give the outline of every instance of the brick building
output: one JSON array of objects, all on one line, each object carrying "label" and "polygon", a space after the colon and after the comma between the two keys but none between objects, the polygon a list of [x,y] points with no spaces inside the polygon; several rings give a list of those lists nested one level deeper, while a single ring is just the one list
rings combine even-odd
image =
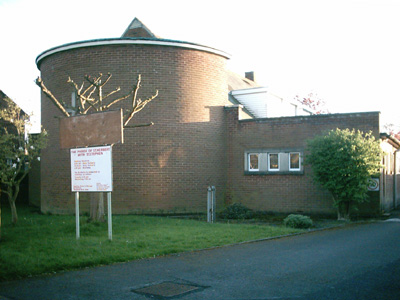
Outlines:
[{"label": "brick building", "polygon": [[262,211],[313,213],[334,213],[330,194],[314,183],[310,175],[311,171],[309,166],[303,166],[303,157],[307,140],[332,129],[358,129],[364,132],[372,131],[376,139],[381,140],[381,145],[385,152],[384,161],[385,166],[380,179],[381,186],[375,191],[370,191],[370,202],[365,204],[361,207],[360,214],[377,214],[382,211],[389,211],[399,204],[399,183],[398,172],[393,168],[398,167],[396,152],[400,145],[398,141],[386,135],[379,134],[379,112],[316,115],[272,118],[244,119],[239,120],[241,106],[226,107],[227,114],[228,154],[228,173],[227,184],[230,201],[235,202],[239,201],[249,207]]},{"label": "brick building", "polygon": [[[113,145],[113,209],[115,213],[181,213],[205,211],[207,186],[213,185],[217,188],[218,209],[230,201],[239,201],[253,209],[286,212],[300,211],[310,213],[333,212],[329,195],[313,184],[307,175],[308,170],[302,166],[298,170],[272,174],[262,169],[258,174],[248,171],[247,156],[255,150],[268,156],[268,152],[283,153],[282,157],[297,153],[301,156],[304,150],[305,140],[326,129],[341,127],[372,130],[379,139],[379,113],[342,114],[319,116],[302,116],[255,119],[251,111],[234,101],[231,91],[258,87],[251,72],[245,79],[227,70],[226,64],[230,56],[222,51],[201,45],[180,41],[159,38],[135,18],[120,38],[93,40],[61,45],[41,53],[36,60],[42,79],[57,98],[71,105],[73,89],[66,82],[69,76],[76,82],[83,80],[85,74],[111,73],[110,92],[117,86],[121,86],[121,94],[127,94],[139,73],[142,77],[142,86],[139,97],[146,98],[158,90],[160,95],[136,116],[134,123],[155,122],[154,126],[124,130],[124,144]],[[59,147],[59,126],[57,116],[61,117],[60,112],[42,95],[42,124],[49,133],[49,147],[43,150],[41,160],[41,210],[56,213],[72,213],[74,205],[74,196],[71,192],[69,151]],[[81,195],[83,209],[88,208],[87,195]]]}]

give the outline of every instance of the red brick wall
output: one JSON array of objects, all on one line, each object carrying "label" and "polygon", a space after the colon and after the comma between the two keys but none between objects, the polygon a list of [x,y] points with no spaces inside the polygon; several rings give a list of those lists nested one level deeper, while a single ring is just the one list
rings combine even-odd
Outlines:
[{"label": "red brick wall", "polygon": [[[114,76],[107,85],[109,92],[120,85],[119,95],[127,94],[135,83],[138,74],[142,74],[142,86],[138,96],[143,99],[149,97],[159,90],[159,96],[135,117],[130,124],[136,124],[154,122],[154,126],[125,130],[125,143],[113,146],[113,167],[114,189],[112,196],[114,213],[153,212],[190,212],[205,211],[207,186],[216,185],[218,193],[222,193],[226,182],[225,135],[225,119],[224,106],[227,100],[226,58],[218,55],[202,51],[163,46],[129,45],[114,45],[82,48],[59,52],[44,58],[40,65],[41,75],[46,85],[58,98],[70,103],[72,89],[66,82],[69,75],[78,85],[82,82],[85,74],[94,76],[101,72],[105,74],[109,72]],[[48,148],[42,151],[41,170],[42,210],[57,213],[66,213],[73,212],[74,198],[70,190],[69,150],[60,150],[58,121],[54,116],[62,116],[46,97],[42,94],[42,124],[49,132],[50,139]],[[81,205],[84,210],[88,207],[87,197],[81,193]]]},{"label": "red brick wall", "polygon": [[359,129],[364,132],[373,131],[375,138],[379,138],[379,113],[365,113],[343,114],[320,115],[276,118],[252,120],[238,120],[238,107],[226,108],[228,119],[227,123],[228,139],[228,159],[227,182],[229,196],[228,201],[241,203],[255,210],[280,212],[333,213],[331,196],[312,181],[309,167],[304,167],[304,174],[290,175],[245,175],[244,168],[244,154],[246,150],[257,148],[276,149],[300,148],[304,150],[306,146],[306,140],[331,129],[342,128]]}]

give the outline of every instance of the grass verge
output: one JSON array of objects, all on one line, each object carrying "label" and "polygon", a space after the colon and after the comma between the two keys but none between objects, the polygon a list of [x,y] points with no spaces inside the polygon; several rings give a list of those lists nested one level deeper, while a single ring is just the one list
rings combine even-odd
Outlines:
[{"label": "grass verge", "polygon": [[164,217],[155,217],[124,215],[113,215],[113,242],[108,241],[107,223],[88,223],[86,217],[81,217],[81,240],[75,240],[75,216],[43,215],[27,207],[18,207],[19,220],[16,226],[11,225],[10,210],[2,205],[2,239],[0,243],[0,281],[10,280],[47,273],[126,261],[206,248],[301,232],[303,230],[288,228],[281,226],[272,226],[257,224],[209,224],[203,221],[189,220]]}]

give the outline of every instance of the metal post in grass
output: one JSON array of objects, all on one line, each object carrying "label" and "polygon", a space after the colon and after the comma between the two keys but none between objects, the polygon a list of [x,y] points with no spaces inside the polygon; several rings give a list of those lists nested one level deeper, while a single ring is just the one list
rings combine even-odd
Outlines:
[{"label": "metal post in grass", "polygon": [[108,192],[107,195],[107,201],[108,209],[107,207],[108,215],[108,235],[110,242],[112,239],[112,213],[111,208],[112,210],[111,201],[111,192]]},{"label": "metal post in grass", "polygon": [[216,191],[215,186],[210,186],[208,187],[207,200],[207,221],[208,223],[212,223],[216,220],[215,219],[216,202],[215,191]]},{"label": "metal post in grass", "polygon": [[79,192],[76,192],[75,195],[75,205],[76,223],[76,239],[79,239],[80,237],[80,227],[79,210]]},{"label": "metal post in grass", "polygon": [[212,222],[215,222],[216,220],[216,190],[215,186],[212,186]]}]

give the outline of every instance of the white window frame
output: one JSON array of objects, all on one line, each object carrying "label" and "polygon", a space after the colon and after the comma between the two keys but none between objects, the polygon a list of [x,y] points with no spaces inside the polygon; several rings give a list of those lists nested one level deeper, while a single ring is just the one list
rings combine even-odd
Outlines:
[{"label": "white window frame", "polygon": [[[300,171],[301,169],[301,153],[299,152],[289,152],[289,171]],[[299,167],[297,168],[291,168],[291,158],[292,154],[297,154],[299,158]]]},{"label": "white window frame", "polygon": [[[256,153],[252,152],[254,153],[248,153],[247,158],[248,166],[247,170],[251,172],[255,172],[259,171],[260,165],[260,153]],[[257,169],[253,169],[251,168],[250,157],[253,155],[257,155],[258,162],[257,164],[258,168]]]},{"label": "white window frame", "polygon": [[[275,172],[279,172],[280,170],[280,153],[275,153],[276,152],[272,153],[268,153],[268,171]],[[276,168],[271,168],[271,164],[270,161],[271,155],[277,155],[278,159],[278,168],[274,169]]]}]

